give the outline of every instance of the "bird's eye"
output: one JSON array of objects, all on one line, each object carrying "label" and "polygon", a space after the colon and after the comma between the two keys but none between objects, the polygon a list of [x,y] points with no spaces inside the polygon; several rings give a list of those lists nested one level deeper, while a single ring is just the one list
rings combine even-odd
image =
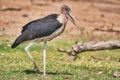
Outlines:
[{"label": "bird's eye", "polygon": [[65,7],[66,12],[67,10],[67,8]]}]

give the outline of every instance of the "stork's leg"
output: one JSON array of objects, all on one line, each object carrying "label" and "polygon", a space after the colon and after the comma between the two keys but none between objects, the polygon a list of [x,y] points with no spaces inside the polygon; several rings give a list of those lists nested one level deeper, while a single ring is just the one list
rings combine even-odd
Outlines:
[{"label": "stork's leg", "polygon": [[43,60],[44,68],[43,66],[44,70],[43,74],[45,77],[46,73],[46,39],[44,42],[44,47],[43,56]]},{"label": "stork's leg", "polygon": [[33,42],[29,44],[29,45],[25,47],[25,50],[30,58],[34,65],[34,69],[36,69],[36,72],[39,73],[40,73],[40,71],[36,63],[32,57],[29,51],[29,47],[33,45],[34,44],[34,40]]}]

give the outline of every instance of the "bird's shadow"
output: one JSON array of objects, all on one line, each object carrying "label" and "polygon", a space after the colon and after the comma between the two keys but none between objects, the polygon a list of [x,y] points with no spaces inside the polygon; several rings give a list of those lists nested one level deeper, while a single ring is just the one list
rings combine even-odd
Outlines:
[{"label": "bird's shadow", "polygon": [[[46,72],[47,75],[73,75],[71,73],[65,72]],[[21,72],[24,72],[22,73],[31,74],[37,74],[36,71],[28,69]],[[38,74],[43,74],[43,72],[41,72]]]},{"label": "bird's shadow", "polygon": [[[22,72],[22,73],[31,74],[37,74],[36,71],[28,69],[23,71]],[[41,73],[40,72],[40,74],[41,74]]]}]

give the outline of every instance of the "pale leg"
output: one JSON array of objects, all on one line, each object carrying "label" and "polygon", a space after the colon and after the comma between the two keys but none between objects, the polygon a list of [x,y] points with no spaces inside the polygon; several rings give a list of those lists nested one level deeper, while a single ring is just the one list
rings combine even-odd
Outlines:
[{"label": "pale leg", "polygon": [[44,41],[44,45],[43,58],[43,62],[44,68],[43,66],[44,70],[43,74],[45,77],[46,73],[46,41]]},{"label": "pale leg", "polygon": [[34,65],[34,69],[36,69],[36,72],[39,73],[40,73],[40,71],[36,63],[32,57],[28,49],[30,49],[28,48],[34,44],[34,40],[33,42],[29,44],[29,45],[25,47],[25,50],[30,58]]}]

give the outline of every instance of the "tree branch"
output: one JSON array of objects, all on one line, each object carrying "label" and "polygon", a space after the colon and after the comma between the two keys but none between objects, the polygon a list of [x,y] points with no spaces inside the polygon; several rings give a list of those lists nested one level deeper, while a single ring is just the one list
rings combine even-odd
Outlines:
[{"label": "tree branch", "polygon": [[72,50],[69,50],[58,48],[58,51],[61,52],[67,53],[70,57],[69,58],[70,61],[75,60],[77,56],[78,53],[86,52],[87,51],[92,51],[101,50],[110,49],[108,50],[112,49],[116,49],[120,48],[120,41],[100,41],[98,42],[92,42],[82,43],[78,42],[74,45],[73,46],[71,49]]}]

